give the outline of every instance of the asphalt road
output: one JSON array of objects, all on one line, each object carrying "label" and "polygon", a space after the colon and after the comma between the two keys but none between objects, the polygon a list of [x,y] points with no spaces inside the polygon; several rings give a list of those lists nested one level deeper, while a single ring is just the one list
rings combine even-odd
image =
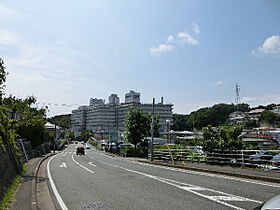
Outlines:
[{"label": "asphalt road", "polygon": [[47,170],[53,195],[56,199],[57,209],[142,209],[235,209],[253,209],[274,196],[280,194],[280,185],[272,184],[210,174],[170,168],[140,163],[130,159],[110,157],[101,152],[91,149],[86,151],[86,155],[76,155],[75,150],[76,144],[69,146],[67,149],[53,157],[49,160]]}]

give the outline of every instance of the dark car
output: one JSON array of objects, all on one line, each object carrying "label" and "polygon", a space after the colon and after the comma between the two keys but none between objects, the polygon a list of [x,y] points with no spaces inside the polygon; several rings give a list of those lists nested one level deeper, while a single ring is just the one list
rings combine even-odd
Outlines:
[{"label": "dark car", "polygon": [[82,147],[77,147],[76,150],[76,155],[83,154],[81,155],[85,155],[85,148],[81,146]]}]

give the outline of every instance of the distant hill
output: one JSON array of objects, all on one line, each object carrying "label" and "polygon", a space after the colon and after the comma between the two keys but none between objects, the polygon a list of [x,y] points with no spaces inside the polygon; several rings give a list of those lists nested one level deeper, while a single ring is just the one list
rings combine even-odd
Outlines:
[{"label": "distant hill", "polygon": [[[211,107],[207,107],[199,109],[186,115],[182,114],[173,114],[173,124],[171,128],[173,130],[193,130],[193,128],[200,129],[204,127],[209,125],[217,127],[227,123],[229,114],[233,112],[238,110],[243,112],[247,112],[254,109],[260,109],[271,110],[280,105],[280,104],[276,104],[272,103],[266,106],[262,105],[255,107],[250,108],[249,104],[238,104],[238,108],[233,104],[226,104],[222,103],[220,104],[216,104]],[[260,120],[264,122],[272,124],[273,121],[276,125],[280,124],[280,120],[276,114],[268,112],[264,112],[261,117]]]},{"label": "distant hill", "polygon": [[50,123],[58,125],[59,127],[66,128],[70,128],[71,118],[71,114],[68,114],[64,115],[58,115],[47,119]]},{"label": "distant hill", "polygon": [[193,128],[200,129],[204,127],[209,125],[218,127],[217,126],[225,124],[227,122],[229,114],[237,110],[246,112],[251,110],[248,104],[239,104],[238,108],[233,104],[226,104],[222,103],[220,104],[216,104],[211,107],[208,107],[202,108],[187,115],[178,114],[174,114],[173,117],[173,125],[170,129],[177,130],[193,130]]}]

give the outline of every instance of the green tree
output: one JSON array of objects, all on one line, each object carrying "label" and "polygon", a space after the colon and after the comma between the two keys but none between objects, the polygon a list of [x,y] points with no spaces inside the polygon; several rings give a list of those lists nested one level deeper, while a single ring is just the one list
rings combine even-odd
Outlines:
[{"label": "green tree", "polygon": [[47,119],[50,123],[55,124],[56,124],[60,127],[65,128],[70,128],[71,118],[71,114],[66,114],[64,115],[58,115]]},{"label": "green tree", "polygon": [[144,113],[141,109],[137,108],[131,108],[128,114],[127,115],[125,123],[126,133],[126,139],[135,146],[143,140],[146,135],[147,137],[150,127],[150,120]]},{"label": "green tree", "polygon": [[68,136],[71,140],[72,142],[75,138],[75,136],[73,131],[70,131],[68,135]]},{"label": "green tree", "polygon": [[90,137],[94,137],[94,133],[91,131],[85,131],[81,132],[81,133],[79,137],[78,136],[79,141],[82,141],[87,142],[88,141]]},{"label": "green tree", "polygon": [[15,131],[17,136],[22,138],[26,138],[31,141],[33,148],[43,143],[51,140],[50,133],[46,130],[45,125],[46,121],[45,120],[46,113],[46,109],[37,109],[31,106],[36,103],[36,98],[32,96],[25,99],[20,99],[12,96],[7,97],[9,98],[4,98],[3,102],[3,106],[7,108],[12,114],[11,118],[11,123],[12,127]]},{"label": "green tree", "polygon": [[242,131],[242,126],[238,125],[234,126],[221,126],[216,129],[218,130],[213,130],[210,126],[203,128],[203,137],[202,142],[203,150],[206,151],[210,152],[214,150],[214,149],[225,150],[238,150],[245,149],[245,144],[241,138],[240,139],[240,135]]},{"label": "green tree", "polygon": [[262,112],[260,117],[259,120],[260,121],[268,124],[272,126],[279,126],[280,124],[280,114],[279,114],[269,111],[265,110],[267,111]]},{"label": "green tree", "polygon": [[176,131],[191,130],[193,126],[187,123],[190,116],[190,115],[177,114],[173,114],[173,126],[172,124],[171,129]]}]

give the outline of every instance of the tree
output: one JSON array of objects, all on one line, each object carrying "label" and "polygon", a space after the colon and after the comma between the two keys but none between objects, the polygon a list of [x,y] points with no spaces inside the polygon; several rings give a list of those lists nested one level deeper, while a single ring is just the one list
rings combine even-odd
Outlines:
[{"label": "tree", "polygon": [[172,124],[171,129],[176,131],[191,130],[192,128],[192,124],[190,125],[187,123],[190,116],[190,115],[177,114],[173,114],[173,126]]},{"label": "tree", "polygon": [[150,128],[150,121],[149,119],[144,113],[141,109],[137,108],[131,108],[128,114],[127,115],[125,123],[126,133],[126,138],[130,143],[134,144],[134,145],[136,149],[136,145],[141,142],[148,133]]},{"label": "tree", "polygon": [[37,109],[31,106],[36,102],[36,98],[32,96],[25,99],[22,99],[11,96],[7,97],[9,98],[4,98],[3,102],[3,106],[10,111],[12,115],[11,118],[11,126],[15,131],[17,137],[25,138],[31,141],[33,148],[43,143],[51,140],[50,134],[45,127],[45,123],[46,109]]},{"label": "tree", "polygon": [[88,141],[90,137],[94,137],[94,133],[91,131],[85,131],[81,132],[80,136],[78,138],[79,141],[82,141],[87,142]]},{"label": "tree", "polygon": [[216,131],[211,128],[210,126],[203,128],[203,137],[202,142],[203,150],[206,151],[210,152],[214,150],[214,149],[225,150],[238,150],[245,149],[245,144],[241,138],[240,139],[240,135],[242,131],[242,126],[238,125],[234,126],[222,126],[218,127]]},{"label": "tree", "polygon": [[48,119],[49,122],[53,124],[55,124],[63,128],[70,128],[71,118],[71,114],[66,114],[64,115],[59,115],[49,118]]},{"label": "tree", "polygon": [[8,73],[5,70],[4,63],[1,57],[0,60],[0,103],[1,103],[0,105],[2,105],[3,89],[5,87],[4,84],[6,82],[6,78]]},{"label": "tree", "polygon": [[276,113],[274,113],[270,111],[266,111],[268,110],[264,111],[261,114],[261,115],[259,119],[259,121],[266,123],[273,126],[279,126],[280,124],[280,115]]},{"label": "tree", "polygon": [[68,136],[71,140],[72,142],[75,138],[74,131],[70,131],[68,135]]}]

